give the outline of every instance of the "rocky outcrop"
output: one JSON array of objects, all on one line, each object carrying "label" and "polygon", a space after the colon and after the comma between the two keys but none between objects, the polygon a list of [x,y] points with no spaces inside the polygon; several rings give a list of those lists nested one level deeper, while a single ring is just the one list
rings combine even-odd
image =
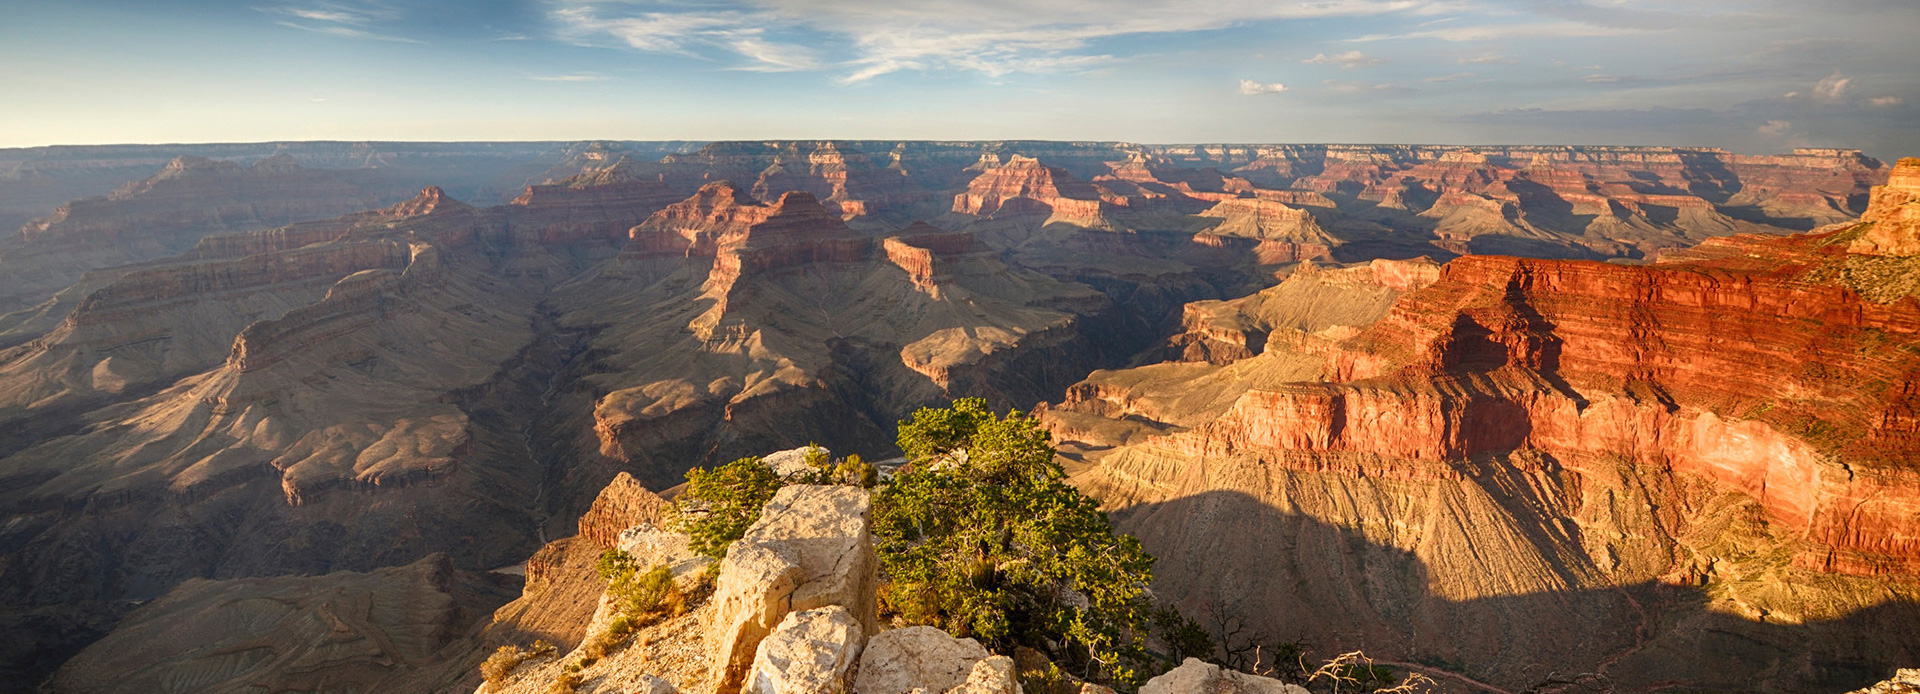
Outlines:
[{"label": "rocky outcrop", "polygon": [[843,606],[863,633],[877,633],[876,597],[878,565],[869,528],[869,498],[864,490],[848,487],[798,485],[782,488],[742,539],[733,544],[722,562],[713,600],[716,606],[708,641],[709,659],[716,666],[717,693],[730,694],[746,684],[759,645],[790,613],[835,605]]},{"label": "rocky outcrop", "polygon": [[1038,211],[1055,219],[1090,226],[1100,223],[1102,204],[1100,192],[1086,182],[1077,180],[1062,169],[1046,166],[1033,157],[1014,155],[1003,162],[998,155],[983,155],[977,166],[980,173],[968,186],[967,191],[954,197],[953,211],[969,215],[1020,214]]},{"label": "rocky outcrop", "polygon": [[1272,679],[1227,669],[1192,658],[1187,658],[1180,666],[1147,681],[1140,689],[1141,694],[1183,694],[1201,692],[1212,694],[1306,694],[1306,688]]},{"label": "rocky outcrop", "polygon": [[597,496],[589,509],[580,517],[577,535],[584,540],[604,549],[620,548],[623,543],[622,535],[626,531],[637,526],[663,527],[663,513],[667,504],[660,496],[644,487],[628,473],[620,472]]},{"label": "rocky outcrop", "polygon": [[847,691],[849,671],[858,660],[866,634],[862,625],[844,606],[831,605],[826,607],[789,612],[756,648],[752,668],[741,690],[747,694],[841,694]]},{"label": "rocky outcrop", "polygon": [[1860,220],[1865,223],[1873,223],[1872,228],[1849,244],[1848,252],[1873,255],[1898,256],[1920,256],[1920,158],[1901,159],[1886,184],[1873,189],[1869,211]]},{"label": "rocky outcrop", "polygon": [[868,640],[852,690],[856,694],[910,694],[917,691],[951,694],[997,694],[1019,691],[1013,682],[1012,660],[1004,656],[994,656],[973,639],[956,638],[934,627],[916,626],[882,632]]},{"label": "rocky outcrop", "polygon": [[1307,211],[1278,201],[1253,198],[1234,198],[1220,201],[1197,216],[1222,219],[1219,225],[1209,230],[1211,234],[1269,240],[1280,240],[1328,245],[1337,245],[1338,241],[1327,234]]}]

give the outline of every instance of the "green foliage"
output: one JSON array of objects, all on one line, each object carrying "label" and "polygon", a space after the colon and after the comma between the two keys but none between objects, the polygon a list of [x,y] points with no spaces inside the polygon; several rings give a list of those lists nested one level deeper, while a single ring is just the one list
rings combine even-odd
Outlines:
[{"label": "green foliage", "polygon": [[864,461],[858,454],[847,456],[835,469],[835,477],[838,484],[846,484],[870,489],[878,484],[878,469],[873,465]]},{"label": "green foliage", "polygon": [[1060,671],[1057,664],[1048,661],[1043,668],[1024,669],[1016,673],[1023,694],[1078,694],[1081,688],[1078,683]]},{"label": "green foliage", "polygon": [[883,603],[907,622],[940,626],[956,636],[976,638],[1005,653],[1018,644],[1043,646],[1049,641],[1067,644],[1069,655],[1085,664],[1090,674],[1123,685],[1136,682],[1148,660],[1143,647],[1151,610],[1143,596],[1154,561],[1133,537],[1114,534],[1108,519],[1094,501],[1066,483],[1046,431],[1018,410],[997,418],[981,399],[962,399],[946,409],[922,409],[900,426],[899,446],[908,453],[911,468],[879,487],[873,504],[876,544],[887,579]]},{"label": "green foliage", "polygon": [[632,555],[616,549],[603,552],[596,567],[600,575],[610,583],[606,592],[613,602],[619,618],[625,618],[628,633],[642,617],[660,611],[671,595],[678,592],[669,569],[660,564],[642,572]]},{"label": "green foliage", "polygon": [[673,529],[690,535],[689,548],[696,552],[716,559],[724,558],[729,545],[742,537],[758,518],[764,506],[786,482],[757,456],[740,459],[711,470],[694,469],[687,473],[688,486],[668,509],[668,522]]},{"label": "green foliage", "polygon": [[856,486],[870,489],[878,483],[878,469],[867,463],[858,455],[850,455],[838,462],[833,461],[828,451],[815,444],[809,444],[803,458],[806,468],[788,478],[788,483]]},{"label": "green foliage", "polygon": [[996,420],[983,398],[964,398],[953,402],[950,408],[923,408],[915,412],[912,422],[901,422],[898,443],[910,461],[927,460],[954,450],[967,447],[970,439],[981,424]]}]

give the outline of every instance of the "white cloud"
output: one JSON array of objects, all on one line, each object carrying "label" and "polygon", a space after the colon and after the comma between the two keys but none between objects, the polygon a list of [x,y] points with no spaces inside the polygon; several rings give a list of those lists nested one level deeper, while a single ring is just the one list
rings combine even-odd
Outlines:
[{"label": "white cloud", "polygon": [[1345,69],[1351,69],[1379,64],[1381,61],[1360,51],[1349,51],[1332,55],[1324,53],[1318,53],[1312,57],[1302,61],[1305,64],[1336,64]]},{"label": "white cloud", "polygon": [[1278,94],[1289,90],[1283,83],[1262,83],[1245,79],[1239,81],[1239,90],[1241,94],[1246,95]]},{"label": "white cloud", "polygon": [[1597,74],[1590,74],[1584,77],[1584,81],[1591,83],[1615,83],[1620,81],[1620,77]]},{"label": "white cloud", "polygon": [[1901,97],[1886,96],[1884,97],[1875,97],[1868,100],[1868,104],[1873,107],[1886,108],[1900,105],[1905,102]]},{"label": "white cloud", "polygon": [[1845,99],[1852,86],[1852,79],[1843,76],[1841,72],[1837,70],[1829,76],[1819,81],[1813,88],[1813,93],[1816,98],[1826,101],[1839,101]]},{"label": "white cloud", "polygon": [[1475,77],[1477,73],[1467,72],[1442,76],[1428,77],[1424,81],[1431,83],[1439,83],[1450,82],[1462,79]]},{"label": "white cloud", "polygon": [[775,72],[819,69],[821,65],[811,50],[801,46],[770,42],[751,35],[734,38],[726,44],[729,49],[756,62],[757,64],[740,69],[755,71]]},{"label": "white cloud", "polygon": [[1760,134],[1772,137],[1778,137],[1783,136],[1791,130],[1792,126],[1790,122],[1782,120],[1770,120],[1757,128],[1757,130]]}]

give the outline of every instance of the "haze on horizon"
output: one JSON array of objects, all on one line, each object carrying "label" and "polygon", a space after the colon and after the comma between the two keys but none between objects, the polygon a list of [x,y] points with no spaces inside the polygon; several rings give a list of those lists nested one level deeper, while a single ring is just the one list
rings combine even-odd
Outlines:
[{"label": "haze on horizon", "polygon": [[920,0],[687,2],[631,0],[182,0],[178,2],[1,0],[0,147],[81,144],[289,140],[1056,139],[1152,142],[1357,142],[1689,145],[1768,153],[1802,146],[1859,148],[1882,158],[1911,154],[1920,134],[1919,5],[1909,0],[1710,0],[1677,4],[1639,0],[1228,0],[1201,4],[1136,0]]}]

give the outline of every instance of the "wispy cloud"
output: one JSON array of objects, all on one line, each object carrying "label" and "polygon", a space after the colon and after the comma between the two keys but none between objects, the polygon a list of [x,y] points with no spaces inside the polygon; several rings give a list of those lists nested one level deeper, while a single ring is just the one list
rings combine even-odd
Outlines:
[{"label": "wispy cloud", "polygon": [[1780,137],[1785,135],[1792,130],[1792,123],[1784,120],[1770,120],[1756,128],[1756,131],[1763,135],[1774,137]]},{"label": "wispy cloud", "polygon": [[1436,83],[1452,82],[1462,79],[1476,77],[1477,73],[1467,72],[1446,75],[1430,77],[1424,79],[1425,82]]},{"label": "wispy cloud", "polygon": [[604,38],[612,38],[618,45],[641,51],[706,59],[713,53],[731,53],[751,62],[733,69],[773,72],[816,69],[822,65],[810,49],[802,45],[776,42],[767,38],[770,27],[778,26],[777,17],[768,12],[735,10],[675,12],[609,13],[602,6],[583,4],[558,8],[551,15],[561,25],[562,39],[593,46]]},{"label": "wispy cloud", "polygon": [[1510,64],[1516,62],[1511,58],[1502,54],[1496,53],[1485,53],[1480,55],[1460,58],[1457,62],[1464,65],[1473,64],[1496,64],[1505,63]]},{"label": "wispy cloud", "polygon": [[593,82],[604,81],[609,79],[603,75],[591,74],[564,74],[562,75],[531,75],[528,79],[551,82]]},{"label": "wispy cloud", "polygon": [[1382,33],[1370,34],[1348,40],[1352,42],[1370,42],[1412,39],[1432,39],[1451,42],[1466,42],[1489,41],[1520,38],[1564,38],[1616,36],[1659,32],[1665,29],[1651,28],[1608,26],[1579,22],[1531,22],[1519,23],[1485,24],[1476,26],[1454,26],[1396,34]]},{"label": "wispy cloud", "polygon": [[1331,91],[1344,94],[1375,93],[1407,93],[1419,91],[1417,89],[1390,84],[1381,84],[1361,82],[1332,80],[1326,80],[1322,83]]},{"label": "wispy cloud", "polygon": [[424,42],[415,39],[378,33],[344,26],[317,26],[288,21],[280,21],[275,23],[282,26],[316,33],[347,38],[374,40],[405,43],[420,44]]},{"label": "wispy cloud", "polygon": [[1281,83],[1263,83],[1252,80],[1244,80],[1239,81],[1239,93],[1250,96],[1268,94],[1278,94],[1287,91],[1288,87]]},{"label": "wispy cloud", "polygon": [[1875,97],[1868,100],[1869,107],[1884,108],[1898,106],[1904,103],[1904,99],[1899,97],[1887,96],[1882,97]]},{"label": "wispy cloud", "polygon": [[346,38],[410,43],[423,43],[417,40],[373,29],[378,25],[396,22],[403,18],[403,12],[395,6],[376,0],[361,0],[357,2],[327,2],[254,8],[257,10],[290,18],[275,21],[276,25],[322,34]]},{"label": "wispy cloud", "polygon": [[1302,61],[1305,64],[1315,65],[1328,64],[1338,65],[1344,69],[1351,69],[1381,64],[1381,60],[1359,51],[1348,51],[1331,55],[1324,53],[1318,53],[1312,57]]},{"label": "wispy cloud", "polygon": [[1259,21],[1387,14],[1432,15],[1458,0],[1222,0],[1201,5],[1150,0],[1025,4],[994,0],[890,0],[886,2],[846,2],[838,0],[761,0],[690,9],[685,5],[646,1],[554,0],[549,13],[564,40],[598,46],[609,37],[622,47],[649,52],[688,55],[717,61],[744,60],[748,69],[781,70],[831,69],[841,71],[841,82],[853,83],[904,70],[966,70],[997,76],[1018,72],[1052,72],[1084,69],[1116,60],[1095,46],[1105,40],[1132,36],[1212,31]]}]

